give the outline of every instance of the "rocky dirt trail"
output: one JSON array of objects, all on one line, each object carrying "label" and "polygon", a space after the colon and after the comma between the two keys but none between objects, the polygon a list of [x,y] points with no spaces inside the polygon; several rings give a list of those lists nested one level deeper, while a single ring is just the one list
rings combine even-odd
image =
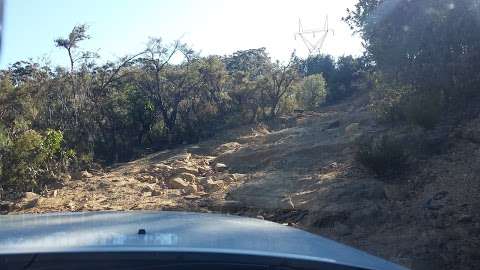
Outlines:
[{"label": "rocky dirt trail", "polygon": [[29,193],[16,202],[3,203],[0,210],[10,213],[35,213],[61,211],[140,210],[176,210],[230,213],[266,219],[301,228],[332,238],[415,269],[473,269],[480,264],[480,222],[478,210],[480,206],[480,182],[475,172],[480,172],[480,145],[467,139],[480,134],[480,128],[468,133],[460,132],[447,153],[419,162],[418,168],[399,179],[378,179],[354,161],[354,141],[359,135],[381,131],[366,108],[367,97],[359,96],[339,105],[325,108],[322,112],[307,112],[285,116],[273,123],[230,130],[202,143],[156,153],[137,160],[97,171],[81,172],[71,177],[66,176],[64,185],[41,195]]}]

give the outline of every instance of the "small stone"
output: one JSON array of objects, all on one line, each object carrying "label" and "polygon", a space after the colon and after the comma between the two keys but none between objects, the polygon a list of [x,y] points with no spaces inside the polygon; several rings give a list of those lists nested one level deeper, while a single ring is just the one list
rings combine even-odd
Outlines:
[{"label": "small stone", "polygon": [[213,179],[209,178],[208,177],[206,187],[208,191],[212,192],[213,191],[217,191],[224,187],[224,181],[220,180],[214,181]]},{"label": "small stone", "polygon": [[143,192],[143,196],[146,197],[151,197],[152,196],[152,192]]},{"label": "small stone", "polygon": [[215,170],[219,172],[222,172],[227,170],[228,168],[229,167],[225,164],[221,163],[216,163],[215,166]]},{"label": "small stone", "polygon": [[67,205],[71,211],[75,211],[76,207],[76,204],[72,201],[70,201]]},{"label": "small stone", "polygon": [[156,183],[157,179],[154,176],[150,175],[141,175],[143,176],[139,176],[138,180],[141,182],[152,183]]},{"label": "small stone", "polygon": [[176,176],[181,178],[182,178],[182,179],[191,183],[195,182],[196,180],[196,176],[194,174],[188,173],[184,172],[186,173],[182,173]]},{"label": "small stone", "polygon": [[197,173],[198,175],[198,169],[193,167],[187,166],[181,166],[174,169],[174,174],[188,173],[196,175]]},{"label": "small stone", "polygon": [[146,185],[142,187],[142,192],[148,192],[153,193],[155,191],[155,187],[152,185]]},{"label": "small stone", "polygon": [[328,126],[326,128],[327,130],[330,129],[338,128],[340,125],[340,121],[336,120],[328,124]]},{"label": "small stone", "polygon": [[360,131],[360,124],[358,123],[352,123],[345,127],[345,135],[348,137],[352,136],[359,133]]},{"label": "small stone", "polygon": [[83,178],[89,178],[93,177],[93,174],[92,174],[87,171],[82,171],[81,174]]},{"label": "small stone", "polygon": [[4,201],[0,201],[0,211],[4,211],[8,212],[12,210],[10,209],[13,209],[14,204],[12,202]]},{"label": "small stone", "polygon": [[171,166],[161,163],[159,164],[154,165],[154,170],[158,172],[169,172],[173,170],[173,168]]},{"label": "small stone", "polygon": [[191,194],[189,195],[184,196],[185,199],[190,200],[201,199],[201,196]]},{"label": "small stone", "polygon": [[199,173],[204,174],[205,174],[211,171],[212,170],[210,166],[202,166],[204,167],[199,167],[198,169]]},{"label": "small stone", "polygon": [[187,182],[180,178],[176,177],[168,180],[168,184],[171,188],[176,189],[184,189],[190,185]]},{"label": "small stone", "polygon": [[231,175],[234,180],[236,181],[243,180],[246,176],[245,174],[235,173]]},{"label": "small stone", "polygon": [[182,154],[181,154],[177,156],[176,155],[176,160],[182,160],[186,162],[188,162],[192,156],[192,154],[188,153],[184,153]]},{"label": "small stone", "polygon": [[346,225],[342,223],[336,222],[335,221],[334,228],[335,232],[339,235],[342,236],[351,234],[351,232],[350,228]]},{"label": "small stone", "polygon": [[470,215],[464,214],[460,216],[457,221],[460,223],[469,223],[473,221],[473,217]]},{"label": "small stone", "polygon": [[184,190],[185,192],[190,194],[191,193],[196,193],[198,189],[197,185],[195,184],[189,184],[188,186],[184,188]]},{"label": "small stone", "polygon": [[61,178],[62,180],[67,182],[71,180],[72,178],[73,177],[69,174],[61,174],[60,176],[60,180]]}]

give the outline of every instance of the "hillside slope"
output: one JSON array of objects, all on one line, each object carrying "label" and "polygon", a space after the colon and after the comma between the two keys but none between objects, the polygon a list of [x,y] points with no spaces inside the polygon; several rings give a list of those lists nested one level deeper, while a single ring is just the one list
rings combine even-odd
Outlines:
[{"label": "hillside slope", "polygon": [[13,203],[2,203],[3,211],[13,213],[35,213],[57,211],[145,210],[162,210],[211,211],[258,217],[303,228],[351,245],[415,269],[473,269],[480,264],[480,219],[478,210],[480,206],[480,182],[477,175],[480,171],[480,120],[457,127],[458,132],[452,134],[448,148],[444,153],[417,162],[416,166],[399,179],[378,179],[354,161],[354,139],[363,134],[380,132],[385,128],[376,124],[366,107],[367,96],[358,96],[336,106],[328,107],[319,112],[308,112],[282,117],[273,123],[230,130],[205,142],[153,154],[141,159],[97,171],[83,172],[70,178],[66,175],[64,185],[40,195],[30,193]]}]

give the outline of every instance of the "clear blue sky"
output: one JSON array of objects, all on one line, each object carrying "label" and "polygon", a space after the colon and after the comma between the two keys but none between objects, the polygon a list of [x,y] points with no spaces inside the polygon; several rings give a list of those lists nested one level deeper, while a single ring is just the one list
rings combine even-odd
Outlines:
[{"label": "clear blue sky", "polygon": [[306,55],[305,48],[299,40],[294,40],[294,32],[298,30],[298,17],[302,19],[305,28],[322,26],[325,14],[329,15],[330,26],[335,30],[334,35],[329,36],[322,51],[337,56],[345,54],[360,54],[362,50],[360,41],[340,19],[345,13],[345,9],[354,5],[355,0],[214,0],[85,0],[7,0],[5,9],[3,47],[0,68],[19,60],[31,58],[38,60],[45,59],[56,65],[66,65],[66,57],[64,52],[54,47],[53,39],[67,35],[74,25],[86,22],[90,27],[89,32],[92,38],[81,45],[85,49],[98,51],[103,60],[109,60],[142,50],[149,37],[161,37],[168,42],[180,37],[203,55],[214,54],[229,54],[237,50],[262,47],[266,47],[273,58],[285,60],[294,48],[302,56]]}]

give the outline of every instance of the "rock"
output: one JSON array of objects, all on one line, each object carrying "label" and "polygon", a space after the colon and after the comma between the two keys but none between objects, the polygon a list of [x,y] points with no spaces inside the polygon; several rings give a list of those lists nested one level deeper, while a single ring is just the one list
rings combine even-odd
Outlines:
[{"label": "rock", "polygon": [[196,184],[189,184],[188,186],[184,188],[185,193],[196,193],[198,190],[198,188]]},{"label": "rock", "polygon": [[191,194],[189,195],[184,196],[184,199],[190,200],[201,199],[201,196]]},{"label": "rock", "polygon": [[213,179],[209,178],[207,180],[206,186],[207,190],[211,192],[216,191],[217,191],[223,188],[224,184],[224,181],[220,180],[214,181]]},{"label": "rock", "polygon": [[470,215],[464,214],[460,216],[457,221],[459,223],[469,223],[473,221],[473,217]]},{"label": "rock", "polygon": [[142,175],[138,177],[138,181],[142,182],[151,183],[156,183],[157,181],[157,180],[154,176],[150,175]]},{"label": "rock", "polygon": [[71,180],[72,178],[73,177],[69,174],[66,173],[64,174],[59,175],[59,178],[64,181],[67,182]]},{"label": "rock", "polygon": [[247,177],[246,176],[245,174],[235,173],[231,175],[234,180],[237,181],[242,180]]},{"label": "rock", "polygon": [[174,174],[188,173],[196,175],[197,173],[198,175],[198,169],[192,166],[179,166],[181,167],[176,167],[174,170]]},{"label": "rock", "polygon": [[151,197],[152,196],[152,192],[143,192],[143,197]]},{"label": "rock", "polygon": [[181,154],[180,154],[176,156],[176,160],[181,160],[187,162],[189,161],[191,157],[191,153],[187,153],[189,152]]},{"label": "rock", "polygon": [[216,163],[215,166],[215,170],[219,172],[222,172],[227,170],[228,168],[228,166],[226,164],[222,163]]},{"label": "rock", "polygon": [[206,174],[212,170],[213,169],[209,166],[201,166],[203,167],[198,167],[198,169],[199,173],[204,174]]},{"label": "rock", "polygon": [[182,179],[178,177],[176,177],[168,180],[168,186],[174,189],[184,189],[188,187],[190,185],[187,182]]},{"label": "rock", "polygon": [[358,123],[352,123],[345,127],[345,135],[348,137],[358,134],[360,131],[360,124]]},{"label": "rock", "polygon": [[93,174],[89,173],[88,171],[84,170],[85,171],[75,172],[73,175],[74,178],[77,179],[89,178],[93,177]]},{"label": "rock", "polygon": [[160,173],[167,173],[173,170],[174,169],[170,166],[165,164],[159,163],[161,164],[157,164],[153,166],[153,171]]},{"label": "rock", "polygon": [[83,178],[89,178],[93,177],[93,174],[92,174],[87,171],[82,171],[81,174]]},{"label": "rock", "polygon": [[142,192],[148,192],[152,193],[155,192],[155,188],[154,185],[146,185],[142,186]]},{"label": "rock", "polygon": [[73,201],[70,201],[67,205],[70,210],[71,211],[75,211],[77,206],[76,205]]},{"label": "rock", "polygon": [[38,202],[40,197],[41,196],[33,192],[26,192],[20,203],[20,207],[23,209],[30,208],[34,207]]},{"label": "rock", "polygon": [[228,152],[232,152],[238,150],[241,146],[242,145],[237,142],[230,142],[221,145],[215,149],[214,153],[217,155],[219,155]]},{"label": "rock", "polygon": [[199,191],[195,194],[202,197],[209,195],[208,194],[207,192]]},{"label": "rock", "polygon": [[334,225],[334,229],[335,233],[339,235],[339,236],[343,236],[348,235],[352,233],[350,228],[346,225],[344,224],[339,222],[335,222]]},{"label": "rock", "polygon": [[195,175],[190,173],[184,172],[185,173],[181,173],[176,176],[177,177],[179,177],[188,182],[192,183],[196,181],[196,177]]},{"label": "rock", "polygon": [[334,121],[330,123],[327,125],[326,130],[331,129],[338,128],[340,125],[340,121],[336,120],[337,121]]},{"label": "rock", "polygon": [[12,210],[14,205],[14,203],[7,201],[0,201],[0,212],[8,212]]},{"label": "rock", "polygon": [[207,183],[207,179],[209,178],[205,177],[197,177],[197,182],[201,184],[202,185],[206,185]]}]

